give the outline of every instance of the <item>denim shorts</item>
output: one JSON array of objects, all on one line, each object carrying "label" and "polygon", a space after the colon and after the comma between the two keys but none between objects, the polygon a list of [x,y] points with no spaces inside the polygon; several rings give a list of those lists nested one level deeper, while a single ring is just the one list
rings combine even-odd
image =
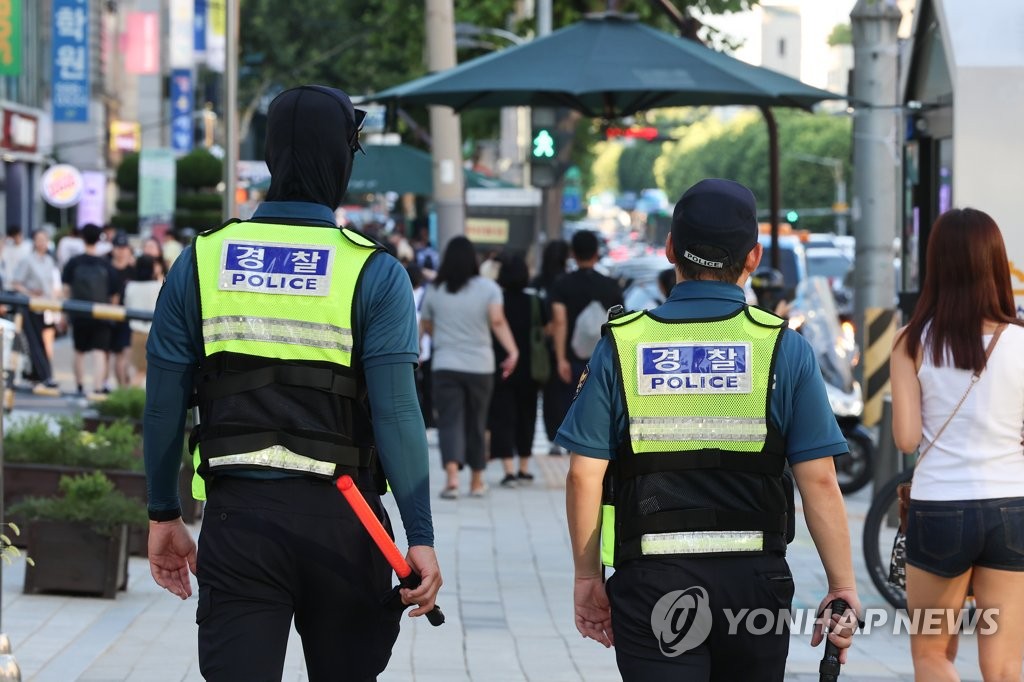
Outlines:
[{"label": "denim shorts", "polygon": [[974,566],[1011,571],[1024,571],[1024,497],[954,501],[927,501],[911,500],[906,538],[906,562],[915,567],[943,577],[959,576]]}]

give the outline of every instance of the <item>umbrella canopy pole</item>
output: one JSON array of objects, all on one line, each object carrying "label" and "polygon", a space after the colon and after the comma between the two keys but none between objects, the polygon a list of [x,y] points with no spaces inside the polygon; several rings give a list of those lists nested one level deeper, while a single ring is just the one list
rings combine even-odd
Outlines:
[{"label": "umbrella canopy pole", "polygon": [[779,269],[779,251],[778,246],[780,203],[779,156],[778,133],[777,123],[771,108],[767,106],[759,106],[767,125],[769,154],[769,181],[770,185],[769,192],[771,239],[771,259],[770,266],[774,269]]}]

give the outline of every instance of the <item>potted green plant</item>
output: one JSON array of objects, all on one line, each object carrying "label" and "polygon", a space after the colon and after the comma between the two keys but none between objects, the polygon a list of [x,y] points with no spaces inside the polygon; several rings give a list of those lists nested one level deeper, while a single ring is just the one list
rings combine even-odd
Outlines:
[{"label": "potted green plant", "polygon": [[127,583],[128,531],[130,527],[144,528],[148,522],[144,504],[126,496],[115,489],[112,481],[99,471],[88,474],[60,477],[60,496],[27,498],[12,506],[11,512],[27,520],[28,551],[36,563],[26,568],[24,592],[30,594],[45,592],[65,592],[98,595],[113,599],[118,589],[124,589]]},{"label": "potted green plant", "polygon": [[143,415],[146,397],[145,390],[139,387],[122,387],[114,390],[103,399],[94,403],[91,411],[83,415],[83,424],[86,430],[95,431],[101,424],[109,424],[117,420],[127,420],[132,423],[137,432],[141,433]]},{"label": "potted green plant", "polygon": [[[40,415],[27,418],[11,426],[4,436],[3,490],[7,517],[18,522],[25,521],[11,513],[11,505],[31,496],[52,496],[58,494],[60,477],[88,472],[102,469],[120,492],[145,503],[147,492],[141,452],[141,438],[128,422],[120,421],[100,426],[95,433],[82,430],[81,420],[76,417],[52,418]],[[145,555],[146,537],[144,530],[131,533],[130,552]]]}]

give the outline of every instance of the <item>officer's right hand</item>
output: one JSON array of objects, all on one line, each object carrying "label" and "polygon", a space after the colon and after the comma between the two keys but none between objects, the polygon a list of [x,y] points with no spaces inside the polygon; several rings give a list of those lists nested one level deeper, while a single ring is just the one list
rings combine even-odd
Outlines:
[{"label": "officer's right hand", "polygon": [[575,623],[578,630],[584,637],[590,638],[602,644],[607,648],[615,645],[612,628],[610,603],[607,596],[603,580],[599,575],[595,577],[576,577],[574,585],[574,597]]},{"label": "officer's right hand", "polygon": [[190,532],[180,517],[171,521],[159,522],[150,520],[148,544],[148,557],[153,578],[157,584],[182,599],[186,599],[193,593],[189,573],[196,574],[196,544]]},{"label": "officer's right hand", "polygon": [[433,546],[411,546],[409,550],[406,559],[411,567],[421,578],[421,585],[414,590],[402,589],[400,592],[403,603],[418,605],[408,614],[412,617],[421,616],[431,611],[434,607],[437,594],[443,582]]}]

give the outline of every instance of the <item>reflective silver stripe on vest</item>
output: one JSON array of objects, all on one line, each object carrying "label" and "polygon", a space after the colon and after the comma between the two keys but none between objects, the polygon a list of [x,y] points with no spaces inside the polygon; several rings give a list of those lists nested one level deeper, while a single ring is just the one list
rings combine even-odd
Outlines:
[{"label": "reflective silver stripe on vest", "polygon": [[641,539],[641,551],[643,555],[687,554],[729,552],[759,552],[763,550],[763,535],[761,531],[695,531],[668,533],[644,534]]},{"label": "reflective silver stripe on vest", "polygon": [[754,442],[763,441],[767,434],[765,419],[717,417],[632,417],[630,421],[630,436],[632,441],[733,441]]},{"label": "reflective silver stripe on vest", "polygon": [[324,348],[338,349],[344,352],[351,352],[353,340],[351,329],[328,324],[264,317],[236,316],[232,315],[211,318],[203,321],[203,340],[207,344],[219,341],[252,341],[277,343]]},{"label": "reflective silver stripe on vest", "polygon": [[223,466],[244,465],[253,465],[298,472],[309,473],[326,476],[333,476],[337,464],[317,460],[297,454],[280,445],[275,445],[261,450],[249,453],[242,453],[208,458],[207,464],[212,469]]}]

